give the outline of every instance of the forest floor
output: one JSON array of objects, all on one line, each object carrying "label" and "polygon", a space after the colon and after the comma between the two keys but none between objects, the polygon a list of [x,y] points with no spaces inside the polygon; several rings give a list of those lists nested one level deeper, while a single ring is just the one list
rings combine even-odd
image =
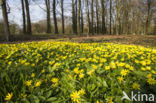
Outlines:
[{"label": "forest floor", "polygon": [[66,36],[58,35],[38,35],[26,36],[22,36],[18,35],[20,36],[13,36],[11,41],[13,42],[5,42],[2,40],[0,40],[0,43],[18,43],[25,42],[36,41],[51,40],[64,41],[68,41],[82,43],[112,43],[125,44],[140,45],[148,47],[156,47],[156,36],[148,35],[140,36],[142,35],[118,35],[120,36],[112,35],[96,35],[87,37],[85,36],[81,36],[65,35]]}]

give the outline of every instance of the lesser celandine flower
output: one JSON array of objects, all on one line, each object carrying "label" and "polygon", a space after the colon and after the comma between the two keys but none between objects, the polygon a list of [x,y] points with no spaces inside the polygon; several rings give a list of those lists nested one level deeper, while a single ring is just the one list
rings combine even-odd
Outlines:
[{"label": "lesser celandine flower", "polygon": [[36,82],[35,86],[38,87],[40,86],[42,82],[41,83],[41,79],[40,81]]},{"label": "lesser celandine flower", "polygon": [[140,85],[137,83],[133,83],[132,87],[134,88],[132,89],[139,90],[140,90]]},{"label": "lesser celandine flower", "polygon": [[50,80],[54,83],[58,83],[58,78],[53,78]]},{"label": "lesser celandine flower", "polygon": [[156,82],[155,78],[148,78],[147,82],[151,85],[152,85],[156,84]]},{"label": "lesser celandine flower", "polygon": [[31,76],[33,79],[35,77],[35,73],[32,73]]},{"label": "lesser celandine flower", "polygon": [[127,75],[129,71],[125,69],[124,68],[121,72],[122,77],[123,76],[126,76]]},{"label": "lesser celandine flower", "polygon": [[7,101],[10,101],[13,95],[13,93],[8,93],[4,99]]},{"label": "lesser celandine flower", "polygon": [[32,82],[32,80],[28,80],[27,82],[26,80],[26,84],[28,87],[31,86]]},{"label": "lesser celandine flower", "polygon": [[125,79],[122,77],[121,77],[116,78],[120,81],[118,82],[121,82]]},{"label": "lesser celandine flower", "polygon": [[80,93],[76,91],[74,93],[73,91],[70,95],[72,101],[75,102],[79,103],[80,101]]}]

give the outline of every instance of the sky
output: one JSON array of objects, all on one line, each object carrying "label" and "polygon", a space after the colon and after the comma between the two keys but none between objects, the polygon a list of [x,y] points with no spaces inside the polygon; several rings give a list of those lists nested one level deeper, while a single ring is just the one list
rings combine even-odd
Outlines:
[{"label": "sky", "polygon": [[[42,9],[40,8],[44,8],[45,10],[45,5],[44,0],[36,0],[36,2],[34,2],[31,0],[30,3],[30,15],[32,23],[37,22],[41,20],[45,20],[46,18],[46,12]],[[20,25],[21,27],[22,23],[22,15],[21,4],[21,0],[7,0],[10,8],[10,12],[8,16],[9,18],[9,22],[14,22]],[[64,0],[65,11],[65,15],[71,15],[71,0]],[[58,6],[60,6],[58,3],[57,8],[58,12],[60,11],[60,7]],[[2,19],[2,12],[0,9],[0,19]],[[52,3],[51,4],[52,6]]]}]

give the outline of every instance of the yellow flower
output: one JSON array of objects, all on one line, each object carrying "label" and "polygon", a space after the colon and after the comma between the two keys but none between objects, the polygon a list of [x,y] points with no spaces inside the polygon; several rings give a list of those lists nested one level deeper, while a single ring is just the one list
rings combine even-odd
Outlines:
[{"label": "yellow flower", "polygon": [[84,95],[85,94],[85,90],[83,89],[79,90],[78,92],[80,95]]},{"label": "yellow flower", "polygon": [[84,74],[81,73],[79,76],[80,79],[84,78]]},{"label": "yellow flower", "polygon": [[144,66],[146,66],[146,61],[141,61],[140,63]]},{"label": "yellow flower", "polygon": [[121,82],[124,80],[124,79],[125,78],[121,77],[116,78]]},{"label": "yellow flower", "polygon": [[79,68],[75,68],[73,71],[75,72],[73,73],[79,74]]},{"label": "yellow flower", "polygon": [[152,85],[156,84],[156,82],[155,78],[148,78],[147,82],[151,85]]},{"label": "yellow flower", "polygon": [[80,73],[83,73],[85,71],[82,69],[81,68]]},{"label": "yellow flower", "polygon": [[123,76],[126,76],[129,71],[125,69],[124,68],[121,72],[122,77]]},{"label": "yellow flower", "polygon": [[97,69],[97,66],[96,65],[92,65],[93,70],[94,69]]},{"label": "yellow flower", "polygon": [[147,78],[151,78],[152,76],[152,74],[147,74]]},{"label": "yellow flower", "polygon": [[79,92],[76,91],[71,94],[70,95],[72,101],[75,102],[79,103],[80,101],[80,96]]},{"label": "yellow flower", "polygon": [[12,100],[11,99],[13,95],[13,93],[8,93],[6,97],[5,98],[6,101]]},{"label": "yellow flower", "polygon": [[152,70],[152,74],[155,74],[156,76],[156,71]]},{"label": "yellow flower", "polygon": [[8,64],[11,65],[12,63],[12,61],[9,61]]},{"label": "yellow flower", "polygon": [[108,99],[107,102],[108,103],[113,103],[113,98],[112,97]]},{"label": "yellow flower", "polygon": [[28,80],[27,82],[26,80],[26,85],[29,86],[31,86],[32,80]]},{"label": "yellow flower", "polygon": [[111,68],[114,69],[116,68],[116,64],[113,62],[111,62],[110,65]]},{"label": "yellow flower", "polygon": [[31,76],[33,79],[35,77],[35,73],[32,73]]},{"label": "yellow flower", "polygon": [[39,81],[34,85],[37,87],[39,87],[40,86],[42,82],[40,81]]},{"label": "yellow flower", "polygon": [[72,79],[72,75],[68,74],[70,75],[68,75],[69,79]]},{"label": "yellow flower", "polygon": [[132,89],[139,90],[140,90],[140,85],[137,83],[133,83],[132,87],[134,88]]},{"label": "yellow flower", "polygon": [[41,73],[45,73],[45,69],[44,68],[41,72]]},{"label": "yellow flower", "polygon": [[92,69],[92,70],[86,73],[89,75],[91,75],[96,71]]},{"label": "yellow flower", "polygon": [[96,103],[100,103],[97,99]]},{"label": "yellow flower", "polygon": [[151,67],[147,66],[146,69],[147,70],[151,70]]},{"label": "yellow flower", "polygon": [[146,71],[146,70],[143,66],[141,69],[142,71]]},{"label": "yellow flower", "polygon": [[58,83],[58,78],[53,78],[50,80],[54,83]]},{"label": "yellow flower", "polygon": [[110,70],[110,66],[105,66],[105,70]]}]

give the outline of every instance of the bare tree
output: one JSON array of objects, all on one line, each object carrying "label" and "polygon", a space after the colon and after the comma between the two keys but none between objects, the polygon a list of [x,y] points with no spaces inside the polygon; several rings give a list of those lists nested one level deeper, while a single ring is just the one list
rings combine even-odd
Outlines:
[{"label": "bare tree", "polygon": [[110,0],[110,34],[112,34],[112,0]]},{"label": "bare tree", "polygon": [[56,34],[60,33],[58,31],[57,21],[56,12],[56,0],[53,0],[53,15],[55,28],[55,34]]},{"label": "bare tree", "polygon": [[50,0],[45,0],[46,8],[47,20],[47,33],[51,33],[51,23],[50,10]]},{"label": "bare tree", "polygon": [[25,0],[26,11],[27,17],[27,34],[31,35],[32,34],[31,25],[31,21],[29,8],[29,4],[28,0]]},{"label": "bare tree", "polygon": [[1,0],[2,11],[4,23],[5,28],[6,40],[9,41],[10,39],[10,31],[8,19],[8,14],[6,4],[6,0]]},{"label": "bare tree", "polygon": [[22,7],[22,11],[23,23],[23,34],[26,34],[26,25],[25,12],[25,5],[24,0],[21,0]]},{"label": "bare tree", "polygon": [[64,0],[61,0],[61,7],[62,15],[61,13],[62,19],[62,33],[64,34],[65,33],[65,29],[64,18]]}]

